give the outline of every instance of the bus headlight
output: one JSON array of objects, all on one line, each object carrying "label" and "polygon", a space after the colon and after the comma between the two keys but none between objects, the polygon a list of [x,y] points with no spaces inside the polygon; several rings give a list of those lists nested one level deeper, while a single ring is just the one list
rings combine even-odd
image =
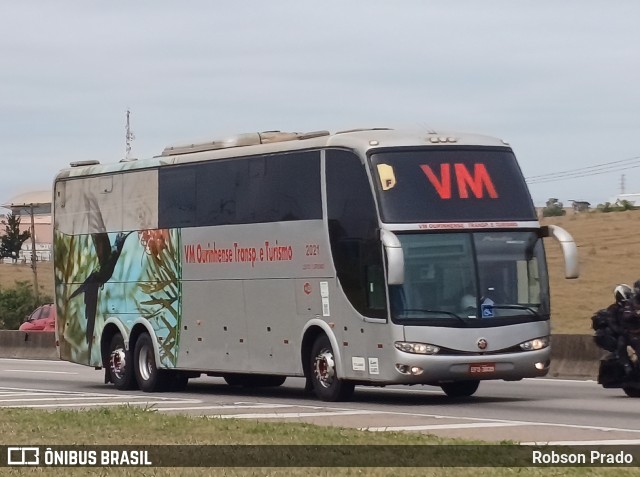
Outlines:
[{"label": "bus headlight", "polygon": [[399,350],[404,352],[416,354],[423,354],[430,355],[437,354],[440,349],[439,347],[431,344],[420,343],[410,342],[403,342],[399,341],[394,343],[395,347]]},{"label": "bus headlight", "polygon": [[545,336],[524,342],[519,345],[522,350],[526,351],[539,350],[548,347],[550,342],[549,336]]}]

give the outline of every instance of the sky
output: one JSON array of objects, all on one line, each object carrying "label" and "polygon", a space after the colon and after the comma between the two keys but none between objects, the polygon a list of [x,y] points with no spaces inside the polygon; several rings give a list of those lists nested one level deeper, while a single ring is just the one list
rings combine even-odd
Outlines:
[{"label": "sky", "polygon": [[480,133],[506,139],[513,148],[537,206],[554,197],[567,205],[573,200],[586,200],[595,205],[609,200],[621,192],[640,193],[640,2],[633,0],[604,1],[422,0],[281,1],[207,0],[174,1],[0,0],[3,25],[0,31],[0,204],[24,192],[50,189],[56,173],[73,161],[96,159],[103,163],[116,162],[125,157],[126,111],[131,110],[132,157],[145,158],[160,154],[165,145],[265,130],[306,131],[326,129],[332,131],[362,127],[423,128]]}]

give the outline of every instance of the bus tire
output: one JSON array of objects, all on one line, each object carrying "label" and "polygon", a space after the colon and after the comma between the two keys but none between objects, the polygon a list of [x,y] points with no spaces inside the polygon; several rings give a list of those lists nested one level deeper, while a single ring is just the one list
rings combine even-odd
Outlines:
[{"label": "bus tire", "polygon": [[348,400],[354,392],[354,383],[340,379],[337,375],[334,354],[329,338],[323,334],[316,339],[311,350],[311,355],[310,370],[313,387],[313,391],[320,400],[332,402]]},{"label": "bus tire", "polygon": [[156,392],[162,390],[168,383],[166,374],[163,374],[157,367],[155,360],[154,346],[151,338],[149,334],[145,332],[140,335],[136,341],[133,360],[135,372],[136,380],[140,389],[145,392]]},{"label": "bus tire", "polygon": [[477,390],[479,386],[479,380],[468,380],[466,381],[460,381],[449,383],[445,383],[441,384],[442,390],[450,397],[468,397],[473,395]]},{"label": "bus tire", "polygon": [[111,339],[109,348],[108,363],[108,370],[110,380],[118,390],[131,390],[136,388],[136,382],[134,372],[134,365],[131,351],[125,349],[124,340],[120,333],[116,333]]}]

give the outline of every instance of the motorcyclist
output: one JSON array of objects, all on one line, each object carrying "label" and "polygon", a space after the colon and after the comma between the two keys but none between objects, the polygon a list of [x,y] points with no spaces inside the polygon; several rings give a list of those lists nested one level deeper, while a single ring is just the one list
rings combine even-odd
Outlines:
[{"label": "motorcyclist", "polygon": [[615,287],[614,292],[614,303],[607,307],[606,312],[609,317],[607,325],[613,330],[616,335],[620,335],[623,331],[621,327],[621,318],[623,311],[629,307],[633,298],[633,291],[631,287],[625,284],[620,284]]},{"label": "motorcyclist", "polygon": [[613,320],[614,331],[618,334],[617,349],[617,353],[619,361],[623,366],[626,375],[632,374],[634,368],[630,360],[627,347],[631,347],[634,351],[637,357],[640,358],[640,279],[634,283],[633,291],[627,299],[627,293],[632,290],[626,290],[627,286],[622,285],[616,288],[616,296],[625,297],[619,305],[616,297],[617,313],[610,315],[618,318]]},{"label": "motorcyclist", "polygon": [[592,317],[592,327],[595,331],[594,341],[601,348],[613,352],[618,352],[618,338],[623,332],[620,322],[622,312],[625,308],[632,298],[633,293],[632,288],[625,284],[620,284],[615,287],[614,292],[614,302],[605,309],[598,310]]}]

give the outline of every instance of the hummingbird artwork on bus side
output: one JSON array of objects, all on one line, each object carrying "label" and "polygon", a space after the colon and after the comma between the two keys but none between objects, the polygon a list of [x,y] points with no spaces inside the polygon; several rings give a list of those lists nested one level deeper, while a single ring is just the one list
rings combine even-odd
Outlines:
[{"label": "hummingbird artwork on bus side", "polygon": [[132,232],[118,233],[112,245],[101,215],[99,210],[88,208],[92,217],[99,229],[104,231],[92,233],[91,235],[98,261],[97,265],[78,288],[70,294],[69,300],[83,293],[84,295],[86,327],[85,332],[88,348],[88,358],[90,363],[94,335],[99,291],[112,276],[125,243],[126,239]]}]

